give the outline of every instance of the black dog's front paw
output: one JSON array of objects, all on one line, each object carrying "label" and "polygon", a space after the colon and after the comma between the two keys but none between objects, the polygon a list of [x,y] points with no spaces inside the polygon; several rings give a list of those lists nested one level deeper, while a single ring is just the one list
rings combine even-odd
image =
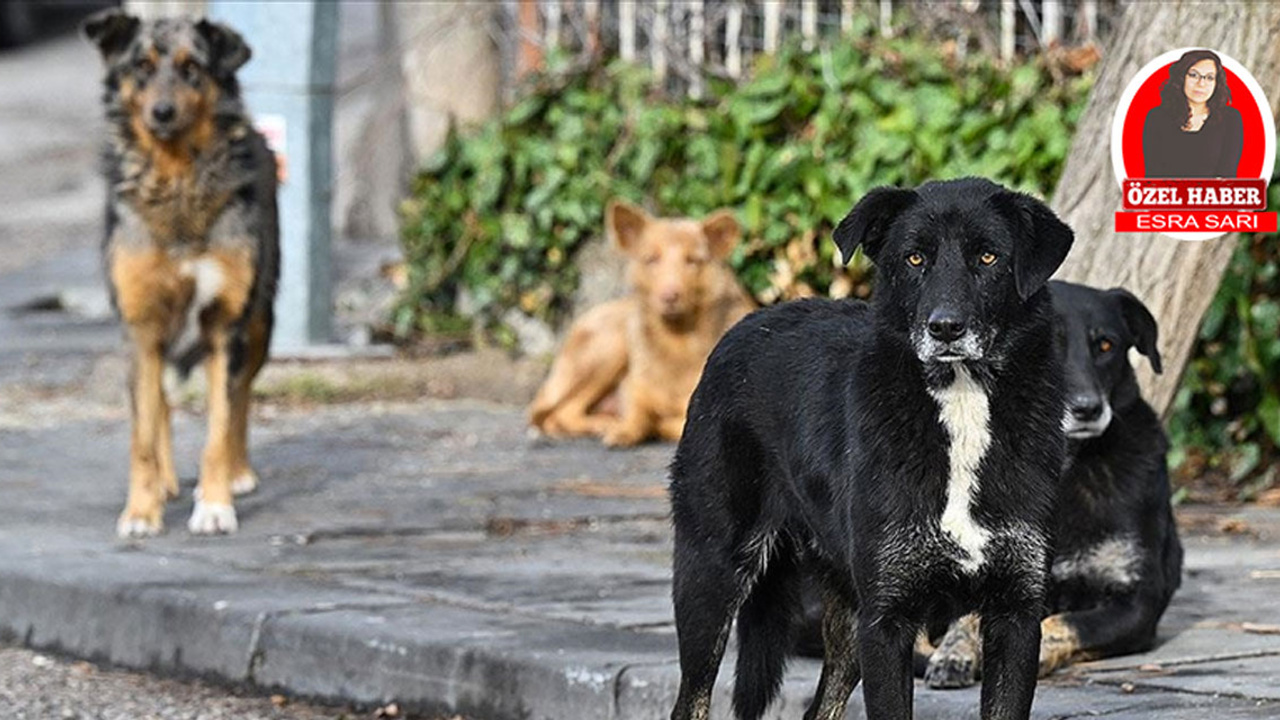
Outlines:
[{"label": "black dog's front paw", "polygon": [[931,657],[927,666],[924,678],[927,685],[935,689],[951,689],[968,687],[977,683],[978,662],[975,655],[962,651],[957,648],[937,650]]}]

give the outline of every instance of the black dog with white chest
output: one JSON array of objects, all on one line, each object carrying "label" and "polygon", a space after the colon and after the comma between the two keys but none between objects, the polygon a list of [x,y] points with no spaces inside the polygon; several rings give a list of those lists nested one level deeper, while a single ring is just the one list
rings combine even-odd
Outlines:
[{"label": "black dog with white chest", "polygon": [[[1047,615],[1043,622],[1039,667],[1042,676],[1076,660],[1101,658],[1147,650],[1154,644],[1158,623],[1180,583],[1183,553],[1172,511],[1166,460],[1168,442],[1156,412],[1142,399],[1127,353],[1132,347],[1147,358],[1158,373],[1162,368],[1157,345],[1158,329],[1153,316],[1137,297],[1122,289],[1103,290],[1057,281],[1048,284],[1065,341],[1066,412],[1063,423],[1069,439],[1069,460],[1060,488]],[[932,687],[960,687],[974,684],[980,669],[981,648],[976,642],[978,620],[969,616],[951,627],[928,662],[924,677]]]},{"label": "black dog with white chest", "polygon": [[983,718],[1028,718],[1033,698],[1049,557],[1050,517],[1065,451],[1060,359],[1055,345],[1053,308],[1045,283],[1067,255],[1073,234],[1043,203],[982,179],[928,183],[915,190],[880,188],[863,197],[833,234],[845,259],[860,245],[879,269],[874,303],[806,300],[758,311],[730,330],[711,355],[689,406],[687,423],[672,465],[671,493],[675,536],[673,592],[682,678],[673,720],[705,720],[732,619],[738,620],[739,654],[734,701],[737,718],[754,720],[762,715],[779,689],[799,603],[799,577],[812,572],[823,595],[825,656],[820,683],[806,720],[842,719],[850,691],[862,679],[868,718],[910,718],[912,711],[912,645],[920,627],[976,611],[984,617]]}]

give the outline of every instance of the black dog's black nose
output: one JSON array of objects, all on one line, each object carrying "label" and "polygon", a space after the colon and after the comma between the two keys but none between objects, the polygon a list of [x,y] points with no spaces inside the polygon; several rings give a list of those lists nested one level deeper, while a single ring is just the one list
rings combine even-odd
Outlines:
[{"label": "black dog's black nose", "polygon": [[176,109],[174,105],[170,103],[159,103],[153,107],[152,114],[154,119],[158,122],[168,122],[174,119],[176,115]]},{"label": "black dog's black nose", "polygon": [[1072,416],[1078,420],[1083,421],[1092,421],[1101,416],[1103,409],[1103,403],[1101,397],[1090,395],[1078,395],[1071,398],[1069,406]]},{"label": "black dog's black nose", "polygon": [[966,320],[956,312],[948,310],[935,310],[930,315],[927,323],[927,327],[930,335],[937,340],[944,342],[951,342],[956,340],[964,334],[966,327]]}]

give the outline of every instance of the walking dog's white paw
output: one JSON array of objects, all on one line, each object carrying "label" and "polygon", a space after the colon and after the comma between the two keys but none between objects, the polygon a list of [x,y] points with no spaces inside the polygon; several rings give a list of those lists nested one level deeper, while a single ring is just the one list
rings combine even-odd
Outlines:
[{"label": "walking dog's white paw", "polygon": [[256,474],[251,469],[232,480],[231,485],[231,492],[237,496],[247,494],[253,492],[258,486],[259,480]]},{"label": "walking dog's white paw", "polygon": [[131,517],[123,515],[119,518],[117,525],[117,536],[124,539],[154,537],[160,534],[163,528],[161,522],[138,517]]},{"label": "walking dog's white paw", "polygon": [[197,501],[192,514],[188,522],[188,528],[191,533],[199,535],[228,534],[236,532],[238,525],[234,506]]}]

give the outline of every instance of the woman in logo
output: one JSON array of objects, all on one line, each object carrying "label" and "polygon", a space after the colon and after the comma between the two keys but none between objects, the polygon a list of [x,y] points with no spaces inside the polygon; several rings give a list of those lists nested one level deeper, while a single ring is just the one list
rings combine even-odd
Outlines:
[{"label": "woman in logo", "polygon": [[1219,55],[1210,50],[1190,50],[1171,66],[1169,78],[1161,88],[1161,104],[1149,112],[1145,120],[1143,134],[1143,152],[1146,178],[1175,178],[1236,177],[1243,144],[1243,124],[1240,112],[1229,105],[1231,97]]}]

